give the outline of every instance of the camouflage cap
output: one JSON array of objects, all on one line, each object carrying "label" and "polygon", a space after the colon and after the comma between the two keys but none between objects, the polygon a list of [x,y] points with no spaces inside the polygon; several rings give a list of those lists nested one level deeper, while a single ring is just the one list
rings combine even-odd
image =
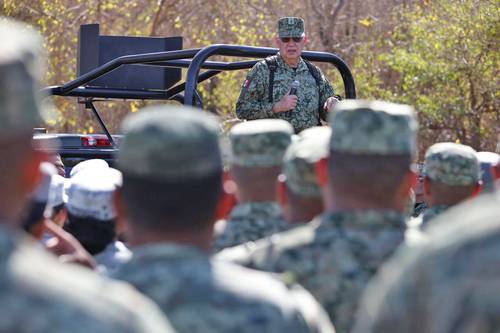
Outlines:
[{"label": "camouflage cap", "polygon": [[417,123],[412,106],[378,101],[344,100],[337,104],[334,111],[330,113],[330,122],[332,129],[330,148],[333,151],[357,154],[384,155],[409,154],[414,155],[417,147],[416,143]]},{"label": "camouflage cap", "polygon": [[289,189],[294,193],[301,196],[320,198],[322,195],[316,173],[316,164],[319,160],[328,156],[329,146],[329,142],[332,130],[328,127],[322,126],[307,129],[301,132],[298,136],[298,140],[294,140],[288,148],[284,156],[283,173],[286,177],[286,183]]},{"label": "camouflage cap", "polygon": [[462,186],[475,184],[481,179],[479,162],[475,150],[468,146],[460,144],[448,142],[433,144],[426,152],[424,168],[424,174],[430,179],[451,186]]},{"label": "camouflage cap", "polygon": [[24,25],[6,18],[0,18],[0,135],[5,137],[21,131],[31,131],[42,123],[40,108],[39,86],[42,70],[42,41],[38,34]]},{"label": "camouflage cap", "polygon": [[293,132],[292,126],[287,121],[276,119],[262,119],[244,122],[236,125],[230,131],[229,136],[231,143],[231,163],[242,166],[251,167],[266,167],[283,165],[283,156],[290,143]]},{"label": "camouflage cap", "polygon": [[297,17],[284,17],[279,19],[278,24],[278,33],[279,37],[302,37],[305,35],[304,28],[304,19]]},{"label": "camouflage cap", "polygon": [[222,171],[222,163],[219,142],[219,128],[217,118],[206,112],[184,106],[163,105],[146,108],[126,118],[122,126],[125,136],[122,143],[118,157],[118,164],[121,171],[125,174],[153,180],[162,180],[166,181],[195,179]]}]

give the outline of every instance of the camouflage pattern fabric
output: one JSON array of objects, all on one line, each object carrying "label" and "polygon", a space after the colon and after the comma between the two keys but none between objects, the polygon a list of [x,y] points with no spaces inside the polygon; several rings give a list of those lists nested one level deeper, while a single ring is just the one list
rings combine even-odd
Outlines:
[{"label": "camouflage pattern fabric", "polygon": [[428,207],[426,203],[424,202],[420,202],[415,204],[415,208],[414,208],[412,216],[414,217],[418,217],[419,216],[423,213],[424,213],[427,208],[428,210]]},{"label": "camouflage pattern fabric", "polygon": [[343,100],[337,104],[334,111],[330,113],[330,122],[332,130],[330,150],[355,154],[378,154],[382,155],[397,154],[414,154],[416,150],[416,133],[418,125],[413,108],[407,105],[376,101],[350,100]]},{"label": "camouflage pattern fabric", "polygon": [[267,271],[284,273],[288,278],[299,283],[312,293],[327,311],[338,332],[349,332],[354,320],[354,313],[360,296],[365,286],[385,259],[389,257],[404,238],[404,214],[388,211],[360,210],[342,212],[331,214],[327,213],[307,224],[253,243],[249,243],[222,251],[216,258]]},{"label": "camouflage pattern fabric", "polygon": [[321,198],[322,194],[318,181],[316,170],[316,165],[318,161],[328,156],[329,148],[328,150],[331,132],[331,128],[324,126],[306,129],[298,135],[298,139],[293,141],[286,151],[283,161],[283,173],[286,177],[286,184],[290,191],[300,196],[306,197]]},{"label": "camouflage pattern fabric", "polygon": [[291,141],[293,130],[290,124],[283,120],[271,119],[263,119],[261,120],[248,121],[236,125],[230,130],[229,137],[231,144],[231,164],[248,167],[261,167],[280,166],[283,162],[283,156]]},{"label": "camouflage pattern fabric", "polygon": [[433,145],[427,150],[424,165],[424,172],[425,176],[432,180],[451,186],[462,186],[471,185],[477,183],[481,178],[479,161],[475,150],[468,146],[455,143],[446,142],[444,143],[438,143]]},{"label": "camouflage pattern fabric", "polygon": [[156,332],[161,333],[174,332],[168,325],[159,309],[128,286],[99,278],[96,274],[85,269],[57,263],[53,258],[44,253],[42,249],[6,227],[7,222],[3,221],[0,225],[0,308],[0,332],[35,333],[39,332],[66,333],[93,333],[140,332],[147,333]]},{"label": "camouflage pattern fabric", "polygon": [[[219,138],[219,128],[218,119],[207,112],[183,106],[171,105],[158,105],[145,108],[139,112],[127,117],[122,125],[122,132],[126,134],[121,145],[118,161],[119,169],[127,175],[146,178],[152,180],[175,181],[198,178],[222,171],[222,163]],[[157,153],[159,152],[176,152],[174,153]]]},{"label": "camouflage pattern fabric", "polygon": [[334,332],[326,314],[309,294],[299,288],[288,288],[277,280],[269,275],[227,263],[210,260],[208,256],[193,247],[164,243],[153,245],[146,245],[134,249],[134,255],[131,261],[123,266],[116,272],[115,277],[125,280],[153,299],[170,319],[177,332],[195,333],[256,332]]},{"label": "camouflage pattern fabric", "polygon": [[284,17],[279,19],[278,24],[278,37],[303,37],[305,33],[304,30],[304,21],[302,18],[294,17]]},{"label": "camouflage pattern fabric", "polygon": [[353,332],[358,333],[399,332],[412,333],[416,332],[437,333],[483,333],[500,331],[500,299],[497,294],[500,287],[500,202],[497,194],[485,196],[451,208],[437,217],[421,242],[410,247],[402,247],[380,270],[367,289],[363,297]]},{"label": "camouflage pattern fabric", "polygon": [[427,229],[429,225],[429,221],[435,219],[435,218],[446,210],[450,208],[450,206],[448,205],[437,205],[426,209],[424,213],[418,217],[414,223],[419,228],[423,230]]},{"label": "camouflage pattern fabric", "polygon": [[276,202],[253,202],[251,203],[241,203],[233,208],[228,220],[221,220],[216,223],[214,236],[213,249],[217,252],[225,248],[234,246],[259,239],[288,229],[289,226],[284,219],[281,208]]},{"label": "camouflage pattern fabric", "polygon": [[[273,89],[273,99],[270,103],[268,99],[269,89],[269,68],[264,60],[257,63],[251,70],[247,76],[240,93],[236,106],[236,113],[239,119],[251,120],[269,118],[282,119],[288,121],[293,127],[296,133],[310,127],[317,126],[319,122],[318,105],[318,99],[321,95],[322,100],[320,106],[324,104],[328,98],[334,95],[333,89],[329,81],[321,73],[321,84],[318,92],[318,87],[314,78],[310,73],[308,67],[302,59],[295,70],[290,67],[283,61],[282,57],[278,53],[277,58],[277,68],[275,73]],[[272,111],[273,105],[289,92],[292,82],[296,80],[300,82],[300,87],[297,91],[298,102],[296,108],[290,111],[275,113]]]}]

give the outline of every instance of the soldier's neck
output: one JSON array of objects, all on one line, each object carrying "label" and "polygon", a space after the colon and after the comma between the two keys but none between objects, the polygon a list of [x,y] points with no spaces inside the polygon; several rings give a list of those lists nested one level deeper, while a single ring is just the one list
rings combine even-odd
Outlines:
[{"label": "soldier's neck", "polygon": [[342,195],[333,195],[332,200],[326,206],[326,211],[332,213],[336,213],[345,211],[362,210],[390,210],[400,212],[404,212],[405,206],[405,202],[400,200],[390,200],[387,198],[382,197],[377,200],[373,198],[369,198],[355,197],[344,194]]},{"label": "soldier's neck", "polygon": [[276,194],[274,189],[271,189],[273,190],[258,192],[259,193],[239,191],[237,194],[238,202],[239,203],[263,202],[276,201],[277,201],[277,199]]},{"label": "soldier's neck", "polygon": [[286,58],[282,56],[283,60],[289,67],[293,68],[297,68],[300,62],[300,57],[296,58]]},{"label": "soldier's neck", "polygon": [[193,246],[201,250],[206,253],[210,253],[211,249],[211,245],[213,237],[213,233],[211,229],[205,231],[201,230],[183,231],[172,231],[164,232],[157,230],[152,231],[131,227],[127,236],[129,242],[131,246],[138,246],[159,243],[172,243],[189,246]]}]

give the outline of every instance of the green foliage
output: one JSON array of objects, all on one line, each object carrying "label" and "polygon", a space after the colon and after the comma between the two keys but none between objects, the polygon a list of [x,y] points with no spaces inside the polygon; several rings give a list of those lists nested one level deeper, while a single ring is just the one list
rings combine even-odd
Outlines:
[{"label": "green foliage", "polygon": [[[216,43],[273,46],[276,22],[280,16],[295,15],[306,18],[306,29],[311,39],[310,49],[337,53],[349,63],[356,81],[358,98],[379,99],[412,104],[419,112],[422,149],[437,140],[458,140],[480,149],[493,149],[500,126],[498,77],[499,61],[498,42],[500,36],[498,0],[442,0],[424,1],[410,0],[403,6],[399,0],[352,0],[348,1],[306,0],[296,3],[280,0],[241,0],[229,1],[215,0],[205,1],[201,9],[199,0],[130,0],[4,0],[0,3],[2,15],[17,18],[39,29],[44,36],[49,61],[46,79],[47,85],[57,85],[75,78],[78,27],[83,23],[100,23],[101,34],[141,36],[184,36],[184,48],[201,47]],[[199,85],[205,107],[227,119],[234,118],[234,108],[246,71],[235,71],[223,73]],[[56,108],[52,115],[50,130],[68,132],[97,132],[98,127],[89,111],[68,98],[54,98]],[[98,104],[106,123],[117,133],[122,117],[152,102],[118,102],[105,101]],[[343,94],[342,80],[337,71],[329,66],[321,66],[339,94]],[[228,60],[220,56],[209,60]]]},{"label": "green foliage", "polygon": [[400,75],[400,87],[393,87],[392,92],[399,101],[413,105],[420,111],[422,126],[447,130],[451,133],[448,139],[461,141],[481,150],[482,137],[495,134],[499,125],[483,124],[485,116],[490,113],[498,113],[498,79],[499,57],[498,49],[499,31],[499,16],[498,1],[467,0],[451,2],[446,0],[435,0],[423,6],[419,6],[403,11],[403,21],[395,29],[394,39],[385,42],[394,46],[380,56],[381,61]]}]

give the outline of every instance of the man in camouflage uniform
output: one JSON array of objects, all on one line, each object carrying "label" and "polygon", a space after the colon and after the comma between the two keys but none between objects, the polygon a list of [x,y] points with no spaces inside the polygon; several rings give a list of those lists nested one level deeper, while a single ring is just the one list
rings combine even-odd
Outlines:
[{"label": "man in camouflage uniform", "polygon": [[293,130],[286,121],[275,119],[266,119],[245,122],[234,126],[229,133],[229,137],[231,144],[230,173],[237,186],[237,194],[238,203],[232,210],[228,219],[219,221],[215,226],[215,231],[213,249],[217,251],[249,241],[256,240],[287,229],[289,227],[284,219],[281,208],[277,202],[276,189],[276,182],[283,163],[283,156],[291,141]]},{"label": "man in camouflage uniform", "polygon": [[429,221],[447,209],[451,206],[478,194],[481,188],[480,183],[480,168],[478,159],[475,150],[468,146],[449,142],[435,144],[428,149],[426,153],[423,174],[424,172],[424,195],[430,207],[419,217],[410,221],[408,226],[423,229],[428,227]]},{"label": "man in camouflage uniform", "polygon": [[[319,68],[301,58],[302,49],[308,41],[304,28],[304,20],[296,17],[283,17],[278,22],[278,35],[275,40],[279,48],[279,54],[259,62],[251,69],[242,87],[240,95],[236,105],[237,118],[251,120],[269,118],[276,118],[285,120],[291,123],[296,133],[306,128],[316,126],[320,123],[320,119],[326,119],[326,111],[330,110],[337,101],[332,87]],[[298,81],[300,85],[297,89],[296,94],[289,94],[293,81]]]},{"label": "man in camouflage uniform", "polygon": [[159,310],[151,303],[128,286],[103,280],[87,270],[58,263],[18,230],[20,216],[25,206],[27,194],[33,190],[39,177],[39,164],[46,156],[32,147],[33,128],[41,124],[38,90],[41,71],[40,64],[41,41],[38,35],[17,23],[0,18],[0,149],[2,156],[0,167],[0,308],[0,332],[53,332],[57,333],[120,332],[172,332]]},{"label": "man in camouflage uniform", "polygon": [[217,121],[210,114],[180,106],[156,106],[133,115],[125,120],[123,127],[125,135],[119,155],[119,167],[123,173],[123,186],[117,199],[118,212],[130,223],[130,242],[133,246],[133,258],[116,272],[116,277],[127,281],[157,302],[179,332],[193,333],[200,332],[332,332],[333,328],[327,316],[309,293],[295,286],[290,289],[276,279],[266,274],[223,262],[212,261],[209,256],[213,230],[213,221],[222,189],[222,163],[220,153]]},{"label": "man in camouflage uniform", "polygon": [[325,126],[313,127],[302,131],[290,145],[285,153],[283,165],[283,172],[278,178],[278,197],[284,213],[284,216],[288,224],[295,225],[306,223],[310,221],[324,210],[322,191],[318,182],[316,170],[316,166],[319,161],[328,156],[328,151],[331,129]]},{"label": "man in camouflage uniform", "polygon": [[340,102],[333,114],[330,122],[332,127],[329,158],[318,162],[319,182],[325,187],[325,213],[310,223],[256,242],[251,246],[228,249],[220,253],[219,258],[229,260],[268,271],[283,272],[292,279],[296,280],[313,294],[326,309],[339,332],[350,332],[358,299],[365,286],[384,260],[389,257],[404,238],[405,214],[409,193],[415,176],[410,166],[416,150],[416,136],[417,124],[411,107],[390,103],[347,100]]},{"label": "man in camouflage uniform", "polygon": [[383,333],[388,332],[425,333],[487,333],[500,331],[500,298],[497,293],[500,288],[500,199],[497,193],[479,197],[451,208],[438,216],[433,224],[425,234],[423,241],[410,247],[401,247],[391,259],[381,267],[364,294],[356,318],[355,333]]}]

